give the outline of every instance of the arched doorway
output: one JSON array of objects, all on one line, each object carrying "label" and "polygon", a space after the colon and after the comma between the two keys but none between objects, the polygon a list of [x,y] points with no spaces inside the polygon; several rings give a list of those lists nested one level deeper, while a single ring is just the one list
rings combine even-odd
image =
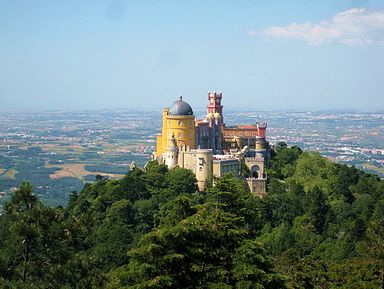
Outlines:
[{"label": "arched doorway", "polygon": [[259,178],[260,171],[260,167],[257,165],[253,165],[250,170],[250,176],[254,178]]}]

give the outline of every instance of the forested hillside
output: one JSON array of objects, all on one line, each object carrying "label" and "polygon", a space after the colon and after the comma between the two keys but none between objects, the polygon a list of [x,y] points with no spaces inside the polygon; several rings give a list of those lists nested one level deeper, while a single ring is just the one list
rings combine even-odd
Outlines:
[{"label": "forested hillside", "polygon": [[355,168],[333,163],[316,153],[303,152],[297,147],[289,148],[283,142],[275,147],[272,159],[268,165],[268,196],[261,199],[252,195],[243,180],[229,176],[215,181],[215,186],[198,193],[194,175],[189,170],[177,168],[169,171],[166,166],[152,162],[143,170],[134,168],[121,180],[99,180],[92,184],[87,184],[79,194],[72,193],[67,208],[50,208],[37,200],[29,183],[23,183],[7,205],[0,219],[0,288],[265,288],[384,288],[384,182],[375,176],[366,174]]}]

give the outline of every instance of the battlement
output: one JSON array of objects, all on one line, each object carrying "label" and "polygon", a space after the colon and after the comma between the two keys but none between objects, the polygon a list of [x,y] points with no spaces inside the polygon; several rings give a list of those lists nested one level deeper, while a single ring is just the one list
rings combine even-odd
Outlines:
[{"label": "battlement", "polygon": [[256,127],[258,128],[262,128],[266,129],[267,127],[267,122],[256,122]]},{"label": "battlement", "polygon": [[260,178],[252,177],[248,177],[247,176],[246,181],[265,181],[268,179],[265,177]]},{"label": "battlement", "polygon": [[213,91],[214,92],[208,91],[208,100],[210,100],[212,98],[216,98],[221,99],[222,97],[222,93],[220,90],[219,92]]},{"label": "battlement", "polygon": [[245,160],[249,162],[264,162],[264,158],[260,157],[246,157]]}]

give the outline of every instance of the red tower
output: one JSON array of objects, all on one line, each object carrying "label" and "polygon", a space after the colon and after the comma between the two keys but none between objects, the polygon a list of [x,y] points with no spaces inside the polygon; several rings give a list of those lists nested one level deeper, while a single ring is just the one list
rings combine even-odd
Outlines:
[{"label": "red tower", "polygon": [[222,96],[222,92],[216,93],[215,91],[213,92],[208,92],[208,99],[207,114],[213,113],[212,114],[218,113],[222,118],[222,111],[223,107],[221,104]]},{"label": "red tower", "polygon": [[266,122],[262,123],[261,122],[257,122],[256,124],[257,130],[257,136],[262,137],[260,138],[265,138],[266,136],[266,132],[267,124]]}]

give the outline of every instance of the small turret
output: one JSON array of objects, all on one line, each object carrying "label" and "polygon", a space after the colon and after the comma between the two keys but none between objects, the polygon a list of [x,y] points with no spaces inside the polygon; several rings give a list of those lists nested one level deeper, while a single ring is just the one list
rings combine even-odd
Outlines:
[{"label": "small turret", "polygon": [[165,154],[164,158],[165,157],[164,161],[165,163],[168,167],[170,169],[174,168],[178,163],[178,154],[179,150],[177,146],[177,142],[173,134],[170,140],[169,145],[166,150]]},{"label": "small turret", "polygon": [[198,182],[198,186],[200,191],[204,191],[207,185],[207,181],[211,176],[212,178],[213,157],[213,153],[211,149],[197,149],[196,152],[196,166],[195,164],[196,170],[195,174]]},{"label": "small turret", "polygon": [[265,145],[264,144],[263,138],[262,138],[258,136],[256,138],[255,145],[255,149],[258,150],[263,150],[265,149]]}]

